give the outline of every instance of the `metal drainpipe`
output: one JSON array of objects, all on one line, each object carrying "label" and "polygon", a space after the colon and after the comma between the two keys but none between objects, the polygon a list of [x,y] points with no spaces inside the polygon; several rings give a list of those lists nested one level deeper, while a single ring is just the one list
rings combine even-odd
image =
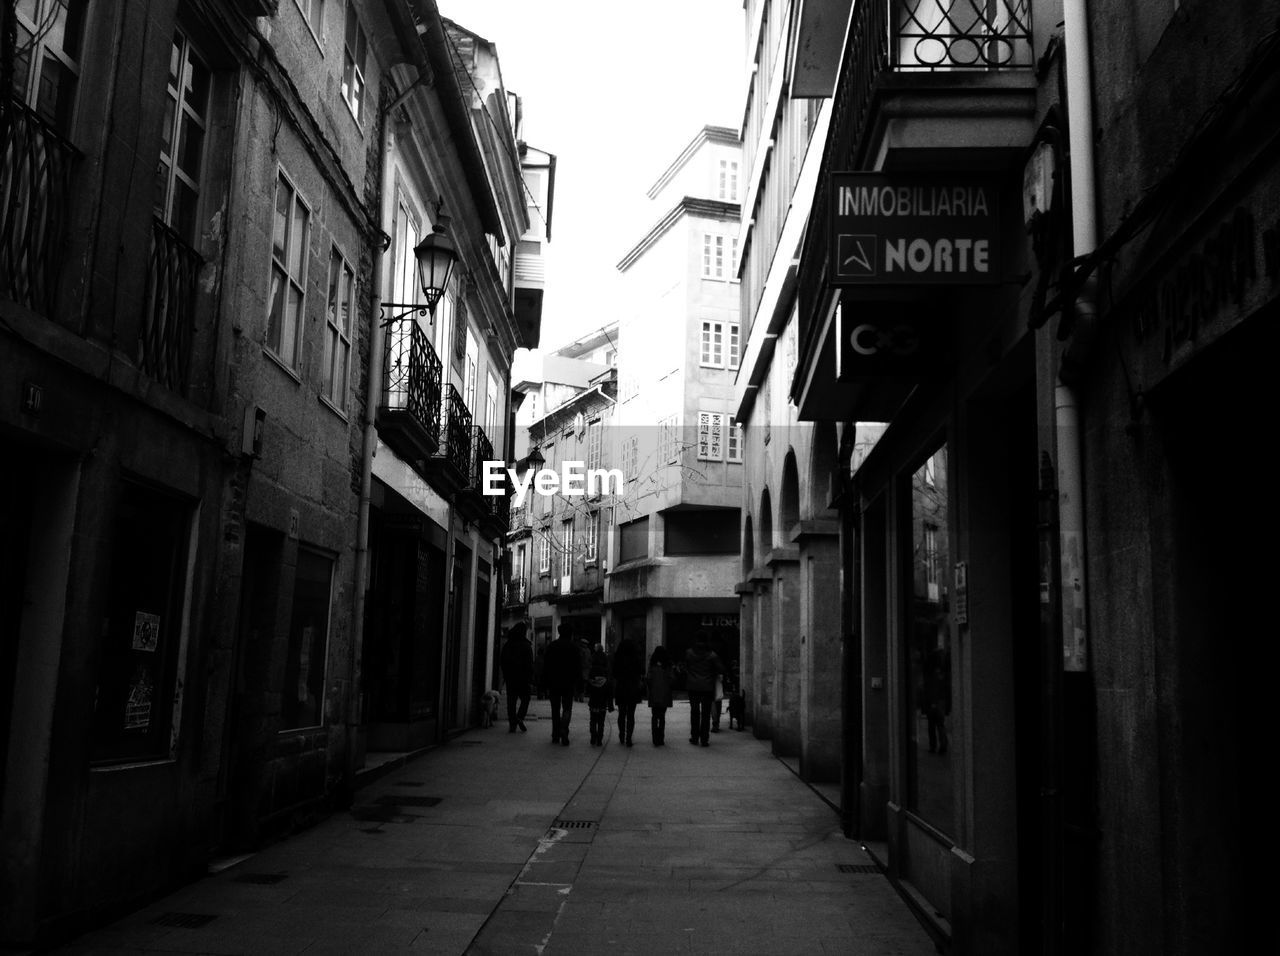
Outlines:
[{"label": "metal drainpipe", "polygon": [[[1043,892],[1054,897],[1045,913],[1054,916],[1044,924],[1043,953],[1059,954],[1064,946],[1062,894],[1064,887],[1063,856],[1062,754],[1065,732],[1060,680],[1062,670],[1082,671],[1087,667],[1086,545],[1079,409],[1076,392],[1063,373],[1078,362],[1091,337],[1096,323],[1095,285],[1091,282],[1082,287],[1070,305],[1075,321],[1075,339],[1066,348],[1054,394],[1058,542],[1057,595],[1061,625],[1056,685],[1045,689],[1055,698],[1055,706],[1048,712],[1047,745],[1056,757],[1046,769],[1045,829],[1055,852],[1046,854]],[[1097,234],[1091,63],[1087,0],[1063,0],[1064,63],[1067,106],[1073,252],[1076,257],[1088,255],[1097,248]]]}]

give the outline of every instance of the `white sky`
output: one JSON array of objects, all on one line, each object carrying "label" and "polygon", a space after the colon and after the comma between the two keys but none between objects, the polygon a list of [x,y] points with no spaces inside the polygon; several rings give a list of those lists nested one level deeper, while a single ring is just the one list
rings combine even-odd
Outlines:
[{"label": "white sky", "polygon": [[738,128],[745,107],[743,0],[650,0],[636,5],[607,0],[437,0],[442,14],[496,44],[505,86],[523,98],[525,141],[558,157],[541,338],[543,349],[553,349],[608,322],[616,295],[617,263],[663,214],[645,193],[704,124]]}]

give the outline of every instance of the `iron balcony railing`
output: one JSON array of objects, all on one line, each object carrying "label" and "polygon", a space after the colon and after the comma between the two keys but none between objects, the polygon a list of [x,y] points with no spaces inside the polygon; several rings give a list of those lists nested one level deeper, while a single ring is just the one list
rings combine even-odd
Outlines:
[{"label": "iron balcony railing", "polygon": [[510,531],[514,532],[526,529],[532,527],[532,513],[528,506],[511,507],[509,512],[510,518],[508,525]]},{"label": "iron balcony railing", "polygon": [[194,330],[198,273],[203,263],[203,258],[163,221],[153,217],[151,248],[147,277],[146,300],[139,332],[138,359],[140,368],[156,381],[181,394],[187,394],[191,348]]},{"label": "iron balcony railing", "polygon": [[431,443],[436,443],[441,407],[442,365],[427,335],[413,316],[405,316],[389,324],[385,338],[385,370],[383,404],[389,410],[407,413],[421,429]]},{"label": "iron balcony railing", "polygon": [[830,172],[857,169],[864,146],[873,103],[884,80],[894,75],[930,75],[938,85],[945,85],[947,75],[962,76],[1031,70],[1034,65],[1031,31],[1030,0],[864,0],[856,4],[849,25],[845,50],[835,91],[824,159],[805,236],[797,282],[801,314],[802,354],[807,351],[812,316],[825,281],[828,214],[826,198]]},{"label": "iron balcony railing", "polygon": [[70,169],[79,152],[47,122],[16,99],[9,100],[7,111],[0,111],[0,295],[47,316],[52,313],[61,263],[60,249],[70,210]]},{"label": "iron balcony railing", "polygon": [[513,605],[524,604],[528,602],[528,579],[524,576],[510,578],[506,585],[505,604],[509,606]]},{"label": "iron balcony railing", "polygon": [[478,489],[482,489],[484,481],[484,468],[485,462],[493,460],[492,445],[482,427],[478,425],[472,425],[472,460],[471,477],[472,485]]},{"label": "iron balcony railing", "polygon": [[446,390],[441,422],[441,449],[440,456],[466,481],[473,475],[471,452],[472,424],[471,415],[455,386],[449,384]]},{"label": "iron balcony railing", "polygon": [[492,512],[494,516],[494,522],[498,529],[504,531],[508,526],[510,518],[510,498],[505,492],[503,495],[492,498]]}]

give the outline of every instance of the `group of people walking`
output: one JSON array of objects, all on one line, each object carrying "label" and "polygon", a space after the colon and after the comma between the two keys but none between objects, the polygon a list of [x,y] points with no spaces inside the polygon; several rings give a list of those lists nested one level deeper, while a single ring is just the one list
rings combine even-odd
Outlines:
[{"label": "group of people walking", "polygon": [[[569,746],[569,729],[575,696],[585,688],[591,745],[602,746],[607,713],[617,711],[620,743],[633,747],[636,709],[642,699],[648,698],[653,746],[665,745],[666,712],[674,703],[673,663],[665,647],[657,646],[645,666],[642,649],[632,638],[621,639],[611,659],[601,646],[592,651],[584,682],[582,655],[574,642],[571,624],[561,623],[556,639],[547,646],[541,675],[552,706],[552,743]],[[719,656],[711,650],[705,633],[700,631],[685,656],[685,671],[691,710],[691,744],[709,746],[709,732],[719,729],[719,699],[724,670]],[[509,630],[501,655],[501,666],[506,688],[509,733],[524,732],[534,675],[534,661],[525,623],[518,623]]]}]

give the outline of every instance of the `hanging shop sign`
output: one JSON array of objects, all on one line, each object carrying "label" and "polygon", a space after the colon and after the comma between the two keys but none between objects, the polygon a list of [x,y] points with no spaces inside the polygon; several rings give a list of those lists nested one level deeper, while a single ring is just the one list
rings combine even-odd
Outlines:
[{"label": "hanging shop sign", "polygon": [[875,173],[833,172],[828,200],[831,226],[828,275],[833,286],[933,285],[968,285],[998,283],[1001,275],[997,181],[991,178],[929,173]]},{"label": "hanging shop sign", "polygon": [[930,377],[948,364],[952,355],[950,331],[946,323],[928,314],[927,310],[899,302],[861,301],[846,295],[836,306],[835,328],[839,343],[836,359],[838,381],[855,381],[872,379],[917,380]]}]

